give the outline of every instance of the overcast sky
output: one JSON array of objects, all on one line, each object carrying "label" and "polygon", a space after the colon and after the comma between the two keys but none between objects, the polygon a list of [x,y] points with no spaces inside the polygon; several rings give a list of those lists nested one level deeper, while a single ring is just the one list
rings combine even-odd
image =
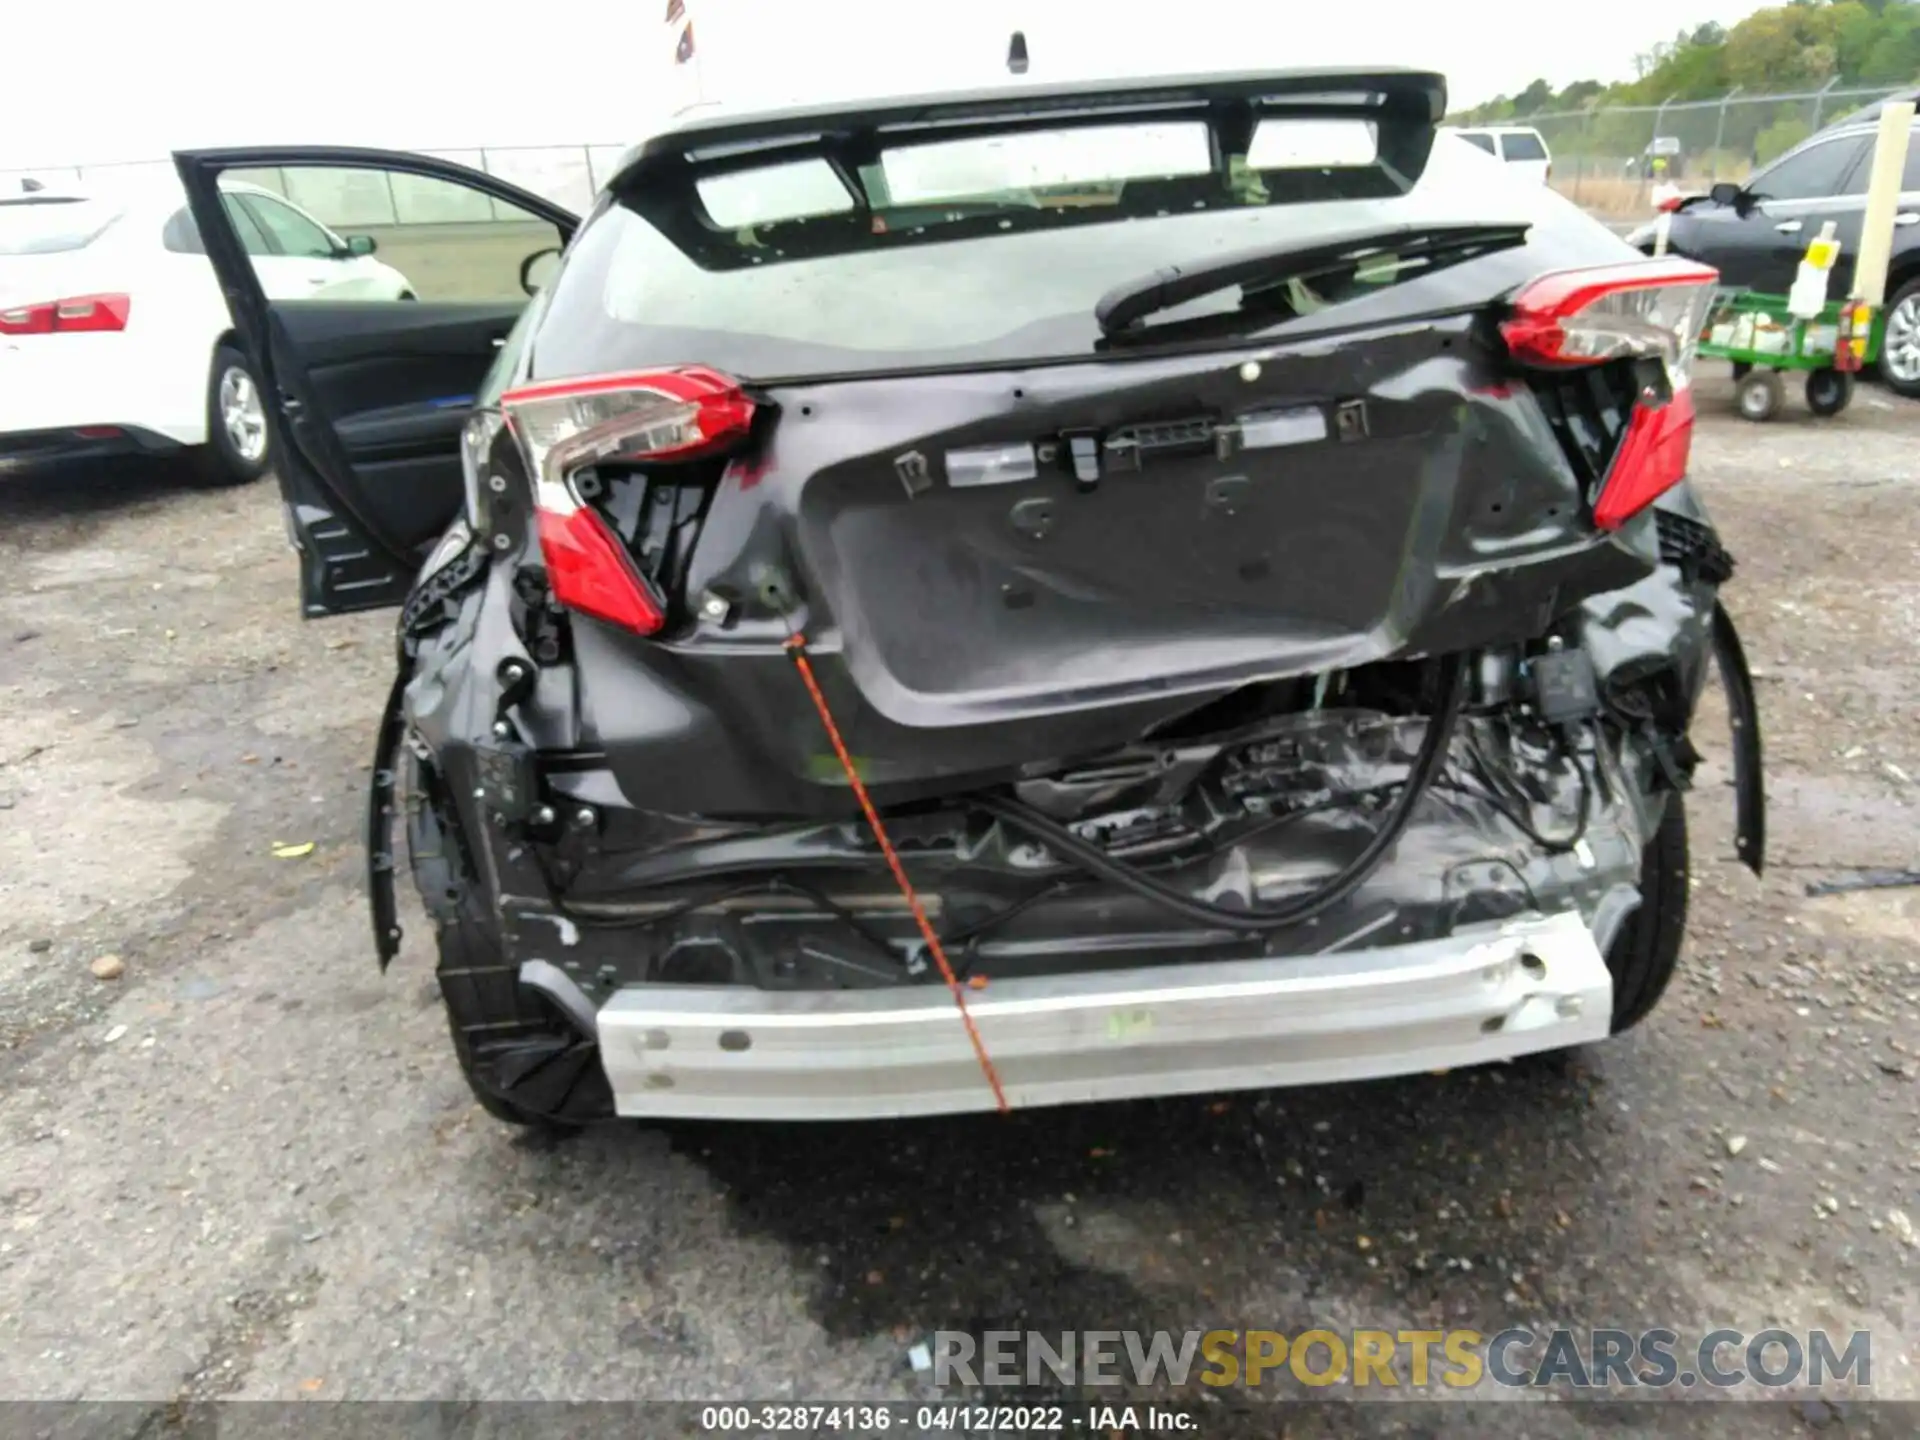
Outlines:
[{"label": "overcast sky", "polygon": [[[5,3],[5,78],[0,83],[0,168],[155,157],[178,145],[253,143],[343,143],[425,148],[490,144],[631,143],[656,114],[666,0],[549,0],[516,4],[423,0],[66,0]],[[1537,0],[1344,0],[1313,5],[1263,0],[689,0],[689,9],[766,15],[744,30],[712,24],[710,53],[724,49],[728,89],[831,90],[835,70],[857,65],[868,94],[919,90],[928,54],[979,53],[983,81],[1002,77],[1003,25],[1016,22],[1029,32],[1036,80],[1069,43],[1076,73],[1388,63],[1443,70],[1459,103],[1515,91],[1539,74],[1554,82],[1630,77],[1633,55],[1680,28],[1711,20],[1732,23],[1757,7],[1755,0],[1612,0],[1605,6],[1557,6]],[[830,58],[797,63],[802,45]]]}]

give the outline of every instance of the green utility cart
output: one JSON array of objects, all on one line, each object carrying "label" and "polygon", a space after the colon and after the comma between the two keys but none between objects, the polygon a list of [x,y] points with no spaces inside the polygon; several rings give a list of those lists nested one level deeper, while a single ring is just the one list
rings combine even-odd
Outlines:
[{"label": "green utility cart", "polygon": [[1815,320],[1803,320],[1789,314],[1787,297],[1746,290],[1716,290],[1701,334],[1698,355],[1730,360],[1735,380],[1737,408],[1743,418],[1760,423],[1776,416],[1785,402],[1784,372],[1804,372],[1806,405],[1817,416],[1840,414],[1851,402],[1857,372],[1877,360],[1884,335],[1884,315],[1863,303],[1849,300],[1829,303]]}]

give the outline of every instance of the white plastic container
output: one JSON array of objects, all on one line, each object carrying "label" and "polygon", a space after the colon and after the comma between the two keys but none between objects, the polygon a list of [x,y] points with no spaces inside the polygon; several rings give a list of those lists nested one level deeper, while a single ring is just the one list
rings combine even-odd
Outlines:
[{"label": "white plastic container", "polygon": [[1826,306],[1832,269],[1837,259],[1840,247],[1835,237],[1836,226],[1834,220],[1825,222],[1819,234],[1809,245],[1799,267],[1788,297],[1788,312],[1801,320],[1817,319]]}]

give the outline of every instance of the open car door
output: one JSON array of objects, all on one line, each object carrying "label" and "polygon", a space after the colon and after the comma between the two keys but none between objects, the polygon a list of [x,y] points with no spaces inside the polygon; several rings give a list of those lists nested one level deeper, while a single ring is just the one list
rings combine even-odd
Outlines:
[{"label": "open car door", "polygon": [[[310,617],[399,604],[412,584],[425,554],[463,505],[460,431],[479,390],[521,316],[578,226],[574,213],[495,177],[436,157],[368,149],[275,147],[178,152],[173,159],[261,391],[292,538],[300,554],[303,613]],[[327,237],[300,239],[297,262],[268,229],[277,196],[285,197]],[[235,200],[267,217],[244,234],[234,218]],[[316,272],[293,288],[274,269],[292,262]],[[329,266],[339,268],[343,283],[329,283]]]}]

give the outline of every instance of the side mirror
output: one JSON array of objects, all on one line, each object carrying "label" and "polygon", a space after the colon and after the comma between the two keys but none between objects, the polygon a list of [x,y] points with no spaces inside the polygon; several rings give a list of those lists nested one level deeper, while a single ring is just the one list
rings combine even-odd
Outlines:
[{"label": "side mirror", "polygon": [[530,254],[522,261],[519,272],[520,284],[524,292],[530,296],[535,294],[549,282],[557,272],[562,253],[561,247],[549,247]]},{"label": "side mirror", "polygon": [[1732,182],[1718,182],[1711,187],[1707,196],[1713,204],[1724,207],[1739,207],[1744,192],[1741,186]]},{"label": "side mirror", "polygon": [[345,237],[345,254],[352,257],[363,257],[373,255],[378,247],[374,237],[367,235],[352,235]]}]

